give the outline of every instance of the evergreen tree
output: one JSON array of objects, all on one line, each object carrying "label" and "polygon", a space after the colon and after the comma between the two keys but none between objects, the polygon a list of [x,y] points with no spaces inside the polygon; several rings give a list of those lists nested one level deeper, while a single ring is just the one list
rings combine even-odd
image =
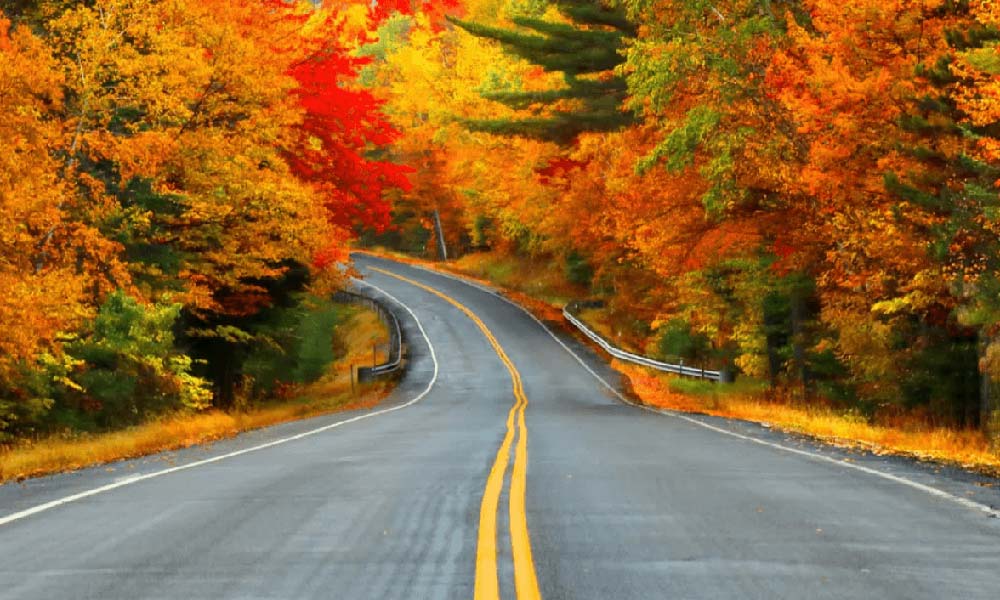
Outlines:
[{"label": "evergreen tree", "polygon": [[[633,116],[621,108],[627,89],[625,81],[613,71],[625,61],[622,52],[626,38],[636,35],[635,30],[620,8],[608,6],[598,0],[553,0],[554,5],[572,24],[554,22],[532,17],[513,17],[512,22],[520,28],[512,30],[449,18],[451,22],[475,36],[498,41],[508,51],[550,72],[562,72],[566,86],[550,90],[483,93],[483,97],[518,110],[526,110],[540,107],[545,110],[541,115],[517,119],[466,120],[464,124],[470,129],[502,135],[522,136],[565,144],[573,141],[580,133],[590,131],[614,131],[633,122]],[[579,102],[576,110],[553,108],[554,104],[568,100]]]},{"label": "evergreen tree", "polygon": [[[947,41],[952,51],[942,56],[932,66],[920,65],[918,74],[928,85],[930,92],[914,100],[913,109],[899,124],[914,142],[906,151],[919,166],[903,176],[892,172],[886,176],[886,188],[901,201],[897,209],[900,218],[918,230],[927,241],[931,255],[949,277],[961,312],[962,324],[973,327],[978,334],[982,385],[980,389],[980,419],[983,425],[989,424],[998,405],[996,369],[989,366],[989,355],[996,350],[1000,328],[1000,193],[996,187],[1000,177],[1000,166],[980,152],[984,141],[1000,140],[1000,122],[969,113],[961,99],[978,86],[980,77],[1000,75],[1000,62],[996,58],[996,46],[1000,39],[1000,29],[975,21],[966,0],[945,3],[939,10],[966,26],[947,31]],[[961,342],[970,335],[950,325],[952,342]],[[950,398],[957,405],[975,403],[974,395],[970,398]],[[967,367],[975,374],[976,364],[974,359]]]}]

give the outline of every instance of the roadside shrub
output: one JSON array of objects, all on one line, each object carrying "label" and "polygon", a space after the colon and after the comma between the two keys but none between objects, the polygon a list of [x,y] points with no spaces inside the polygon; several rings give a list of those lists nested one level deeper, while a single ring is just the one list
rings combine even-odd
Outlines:
[{"label": "roadside shrub", "polygon": [[706,361],[711,357],[712,351],[710,340],[703,334],[692,332],[690,324],[682,319],[673,319],[660,328],[660,336],[658,342],[658,351],[661,359],[670,360],[684,359],[688,363],[702,362]]},{"label": "roadside shrub", "polygon": [[591,264],[580,254],[575,249],[565,256],[565,275],[568,281],[574,284],[590,288],[594,275],[594,270]]},{"label": "roadside shrub", "polygon": [[114,428],[138,423],[150,417],[172,410],[184,409],[201,410],[211,404],[211,394],[205,381],[191,374],[192,360],[175,348],[173,327],[182,309],[180,304],[143,305],[123,292],[117,291],[109,296],[100,309],[88,332],[66,345],[68,355],[76,361],[68,376],[61,379],[60,409],[70,409],[90,415],[95,426],[102,428]]},{"label": "roadside shrub", "polygon": [[473,221],[470,239],[470,245],[476,250],[488,249],[495,234],[495,225],[493,219],[483,214],[477,214]]},{"label": "roadside shrub", "polygon": [[330,364],[338,357],[335,351],[335,327],[344,320],[347,309],[325,301],[313,310],[304,311],[297,325],[296,366],[292,374],[292,381],[299,383],[305,383],[317,380],[323,375]]},{"label": "roadside shrub", "polygon": [[18,437],[30,435],[41,429],[52,416],[52,410],[55,403],[54,397],[54,380],[65,373],[53,356],[43,355],[37,365],[22,364],[10,372],[0,372],[0,444],[12,442]]},{"label": "roadside shrub", "polygon": [[298,296],[291,306],[273,309],[265,320],[256,325],[252,329],[256,342],[243,365],[243,374],[252,379],[254,397],[268,396],[281,383],[308,383],[319,379],[325,372],[328,366],[342,353],[334,329],[351,315],[352,308],[312,296]]}]

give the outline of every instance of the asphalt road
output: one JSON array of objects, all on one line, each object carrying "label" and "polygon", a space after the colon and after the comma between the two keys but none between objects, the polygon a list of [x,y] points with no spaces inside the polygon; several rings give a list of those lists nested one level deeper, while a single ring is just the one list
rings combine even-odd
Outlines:
[{"label": "asphalt road", "polygon": [[[801,599],[810,598],[1000,599],[1000,520],[988,510],[1000,506],[997,481],[905,460],[846,453],[746,423],[654,413],[624,403],[598,376],[615,388],[614,374],[591,352],[563,334],[552,334],[524,313],[490,292],[412,267],[359,256],[367,281],[402,301],[412,312],[398,306],[412,358],[406,378],[386,403],[373,410],[333,415],[257,431],[213,445],[0,487],[0,599],[262,598],[403,599],[472,598],[479,582],[497,581],[501,598],[529,599],[526,571],[536,574],[539,594],[546,599]],[[510,372],[478,324],[447,299],[371,268],[386,269],[443,293],[475,314],[512,364]],[[504,462],[496,511],[483,510],[487,478]],[[518,423],[511,372],[520,376],[527,401],[523,423]],[[480,527],[495,518],[495,564],[490,562]],[[510,549],[521,524],[530,532],[530,554]],[[525,473],[518,474],[518,445],[523,438]],[[508,436],[513,441],[508,454],[497,453]]]}]

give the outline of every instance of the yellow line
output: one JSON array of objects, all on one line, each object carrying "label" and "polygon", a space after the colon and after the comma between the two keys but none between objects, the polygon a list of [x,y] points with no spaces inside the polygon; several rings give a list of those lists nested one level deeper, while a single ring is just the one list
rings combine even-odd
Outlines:
[{"label": "yellow line", "polygon": [[516,430],[517,441],[511,479],[509,513],[511,542],[517,600],[541,600],[531,549],[525,507],[527,459],[527,429],[525,415],[527,400],[520,374],[493,334],[480,318],[464,305],[434,288],[386,270],[370,267],[375,271],[400,280],[431,293],[456,307],[472,320],[482,332],[510,373],[515,401],[507,416],[506,432],[487,479],[480,510],[475,579],[474,600],[499,600],[499,583],[496,557],[497,553],[496,517],[511,448]]},{"label": "yellow line", "polygon": [[541,600],[541,596],[534,565],[527,524],[525,504],[526,494],[527,446],[527,431],[524,412],[527,400],[525,396],[519,415],[519,436],[515,451],[515,456],[510,489],[510,528],[516,592],[518,600]]}]

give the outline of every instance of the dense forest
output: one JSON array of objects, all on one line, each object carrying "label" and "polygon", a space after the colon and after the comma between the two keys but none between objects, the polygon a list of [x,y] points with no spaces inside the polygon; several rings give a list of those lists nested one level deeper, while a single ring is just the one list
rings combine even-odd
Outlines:
[{"label": "dense forest", "polygon": [[381,101],[357,84],[358,70],[369,61],[356,54],[386,17],[421,6],[342,2],[324,6],[269,0],[21,0],[0,3],[0,108],[0,300],[0,441],[53,431],[107,429],[132,424],[169,411],[232,407],[302,367],[301,353],[316,345],[308,336],[329,324],[328,292],[343,285],[347,245],[356,227],[382,228],[389,215],[388,189],[408,189],[407,167],[378,158],[379,151],[400,135],[380,112]]},{"label": "dense forest", "polygon": [[443,3],[252,0],[4,0],[0,28],[0,246],[0,436],[15,436],[69,426],[110,426],[167,410],[232,406],[249,382],[267,383],[253,354],[265,346],[294,359],[294,334],[312,314],[301,305],[342,285],[351,240],[432,256],[443,241],[452,255],[484,250],[552,262],[645,343],[647,353],[704,361],[805,402],[827,402],[870,418],[904,412],[953,426],[1000,429],[1000,7],[991,0],[473,0]]},{"label": "dense forest", "polygon": [[996,378],[1000,378],[1000,225],[1000,5],[990,0],[629,0],[609,3],[568,0],[470,0],[445,28],[416,16],[390,19],[365,54],[378,59],[363,71],[364,82],[388,101],[385,112],[405,136],[392,148],[401,161],[414,167],[413,188],[394,208],[397,229],[369,240],[417,252],[435,252],[428,213],[439,210],[451,254],[483,248],[524,257],[547,257],[607,305],[618,326],[645,340],[646,352],[708,361],[742,376],[759,378],[789,397],[841,406],[868,418],[905,412],[942,424],[987,427],[997,408]]}]

